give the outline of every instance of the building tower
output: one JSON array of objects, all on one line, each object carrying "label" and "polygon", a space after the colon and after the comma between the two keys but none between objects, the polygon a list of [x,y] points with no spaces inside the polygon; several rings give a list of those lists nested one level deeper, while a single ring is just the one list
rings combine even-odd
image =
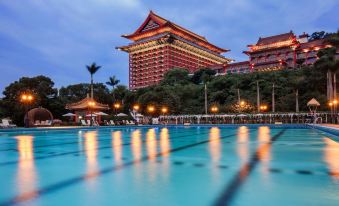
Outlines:
[{"label": "building tower", "polygon": [[183,68],[188,69],[190,73],[202,68],[217,64],[226,64],[231,60],[220,55],[228,50],[220,48],[208,42],[205,37],[200,36],[159,16],[150,10],[149,15],[139,28],[134,33],[127,35],[121,35],[133,42],[126,46],[117,47],[117,49],[128,52],[129,54],[129,88],[132,90],[156,84],[163,79],[165,73],[172,68]]}]

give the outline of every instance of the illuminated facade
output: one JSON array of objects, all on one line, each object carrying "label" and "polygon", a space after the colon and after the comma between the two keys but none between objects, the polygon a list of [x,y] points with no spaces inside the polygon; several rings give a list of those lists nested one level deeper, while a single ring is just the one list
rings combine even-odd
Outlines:
[{"label": "illuminated facade", "polygon": [[163,78],[165,73],[172,68],[187,68],[191,74],[192,73],[200,68],[207,67],[218,64],[227,64],[230,60],[221,55],[223,53],[229,51],[228,50],[220,48],[208,42],[205,37],[200,36],[169,21],[157,15],[151,11],[146,19],[140,27],[132,34],[122,36],[134,42],[126,46],[118,47],[118,49],[129,53],[129,89],[136,89],[145,87],[159,83]]},{"label": "illuminated facade", "polygon": [[283,34],[267,37],[260,37],[256,44],[252,45],[248,45],[249,50],[243,52],[249,56],[249,60],[247,61],[233,63],[214,66],[215,70],[220,74],[241,73],[245,73],[257,71],[268,71],[279,70],[289,68],[296,68],[301,65],[306,65],[313,64],[317,58],[317,53],[319,49],[331,47],[325,43],[323,39],[309,41],[308,37],[305,33],[297,37],[292,31]]}]

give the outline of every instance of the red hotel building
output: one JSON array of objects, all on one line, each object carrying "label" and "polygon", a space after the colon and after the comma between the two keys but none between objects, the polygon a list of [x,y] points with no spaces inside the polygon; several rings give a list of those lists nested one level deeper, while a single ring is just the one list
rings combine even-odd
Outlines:
[{"label": "red hotel building", "polygon": [[173,68],[187,68],[191,74],[192,73],[200,68],[207,67],[218,64],[226,64],[231,60],[221,55],[223,53],[228,51],[228,50],[220,48],[208,42],[206,38],[198,35],[163,18],[150,11],[149,15],[139,28],[132,34],[121,36],[133,41],[133,42],[126,46],[118,47],[118,49],[129,53],[129,89],[136,89],[156,84],[163,79],[164,74],[169,70]]},{"label": "red hotel building", "polygon": [[312,64],[316,61],[318,50],[327,47],[331,47],[331,45],[326,44],[323,39],[309,41],[307,33],[297,36],[291,31],[290,32],[273,36],[259,38],[256,44],[248,45],[249,50],[243,52],[249,56],[249,61],[238,62],[220,65],[219,66],[215,65],[213,68],[221,75],[233,73],[245,73],[259,71],[268,71],[279,70],[289,68],[295,68],[303,64],[305,65]]}]

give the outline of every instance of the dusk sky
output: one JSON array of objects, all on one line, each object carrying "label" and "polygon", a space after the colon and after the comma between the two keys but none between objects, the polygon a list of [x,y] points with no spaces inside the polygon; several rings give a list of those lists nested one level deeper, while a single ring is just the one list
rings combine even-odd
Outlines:
[{"label": "dusk sky", "polygon": [[247,56],[241,53],[246,49],[246,45],[255,43],[260,36],[268,36],[292,31],[298,34],[305,32],[310,34],[315,31],[335,32],[339,27],[339,0],[210,0],[188,1],[178,0],[165,1],[155,0],[140,1],[136,0],[0,0],[0,66],[1,70],[0,83],[0,89],[1,93],[7,85],[23,76],[45,75],[50,77],[57,87],[84,82],[89,82],[89,75],[84,66],[95,62],[103,67],[94,76],[95,82],[106,82],[110,76],[116,75],[123,85],[128,83],[128,54],[115,49],[116,46],[126,45],[130,42],[120,36],[124,34],[128,34],[134,32],[147,16],[150,10],[161,16],[198,34],[205,37],[212,43],[220,47],[232,50],[224,55],[237,61],[246,60]]}]

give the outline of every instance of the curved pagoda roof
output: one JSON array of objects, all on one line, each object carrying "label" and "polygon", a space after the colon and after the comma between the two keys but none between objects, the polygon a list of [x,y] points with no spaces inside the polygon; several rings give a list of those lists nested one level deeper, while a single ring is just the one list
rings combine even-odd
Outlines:
[{"label": "curved pagoda roof", "polygon": [[221,48],[220,48],[208,42],[206,38],[188,30],[164,18],[159,16],[152,11],[150,11],[149,15],[138,29],[134,33],[126,35],[121,36],[131,40],[137,42],[159,34],[165,33],[169,32],[180,36],[194,42],[199,45],[207,48],[215,52],[220,53],[224,53],[230,50]]},{"label": "curved pagoda roof", "polygon": [[[98,102],[92,98],[88,97],[87,97],[76,103],[67,104],[65,108],[69,110],[86,110],[90,109],[95,110],[108,110],[109,108],[110,107],[106,104],[103,104]],[[90,104],[92,102],[95,104]]]}]

